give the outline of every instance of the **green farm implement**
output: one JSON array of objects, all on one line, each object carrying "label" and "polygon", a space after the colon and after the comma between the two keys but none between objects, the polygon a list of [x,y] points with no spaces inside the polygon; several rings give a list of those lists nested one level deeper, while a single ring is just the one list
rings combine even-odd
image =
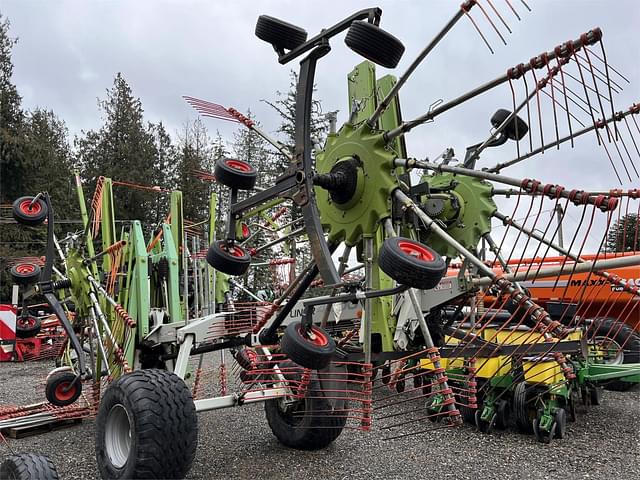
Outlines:
[{"label": "green farm implement", "polygon": [[[300,59],[295,112],[295,147],[291,152],[236,110],[192,97],[184,98],[203,115],[239,122],[270,143],[283,158],[285,171],[266,189],[254,189],[259,172],[244,159],[220,158],[212,176],[229,190],[229,207],[225,219],[215,219],[215,198],[211,199],[209,222],[190,239],[182,217],[181,192],[170,192],[170,215],[150,235],[138,221],[130,221],[117,233],[111,179],[100,179],[88,214],[78,182],[84,232],[55,240],[53,209],[47,193],[22,198],[13,206],[17,221],[33,226],[48,220],[47,258],[40,280],[24,294],[42,293],[62,322],[70,341],[60,367],[50,374],[49,402],[64,407],[76,402],[84,384],[91,384],[97,410],[96,454],[102,478],[184,477],[197,451],[197,413],[262,401],[269,426],[282,444],[306,450],[327,447],[347,426],[383,432],[389,438],[471,423],[484,432],[513,425],[545,442],[562,437],[581,405],[599,404],[603,388],[624,389],[640,382],[640,337],[624,321],[637,313],[638,289],[613,272],[622,267],[640,265],[640,255],[615,253],[604,248],[611,223],[637,208],[638,190],[592,192],[500,173],[542,152],[555,157],[560,146],[590,132],[596,135],[616,174],[635,170],[631,147],[639,105],[617,112],[613,104],[619,73],[607,64],[600,29],[594,29],[510,68],[503,74],[451,100],[434,103],[425,114],[407,122],[402,117],[398,92],[419,65],[461,19],[471,16],[479,2],[467,0],[401,76],[376,76],[376,65],[395,69],[405,51],[401,41],[380,28],[381,9],[361,10],[310,38],[302,28],[265,15],[258,17],[255,34],[273,47],[281,65]],[[489,137],[468,147],[461,161],[450,147],[434,159],[409,157],[404,135],[489,91],[507,87],[512,106],[493,113]],[[366,59],[347,74],[349,120],[330,132],[322,148],[313,150],[310,132],[315,73],[338,35],[345,32],[345,45]],[[274,298],[254,293],[241,281],[265,266],[272,269]],[[541,282],[567,286],[553,310],[530,293]],[[479,166],[493,149],[512,144],[517,155],[493,166]],[[608,294],[595,315],[586,289],[592,279]],[[297,269],[289,254],[304,241],[313,260]],[[224,221],[224,238],[215,237],[215,220]],[[72,298],[76,309],[71,316],[60,299]],[[214,391],[201,388],[206,379],[216,378]],[[203,365],[203,356],[215,352],[214,363]],[[554,123],[543,126],[542,106]],[[556,225],[542,213],[559,212]],[[577,99],[590,106],[581,110],[574,105]],[[53,268],[57,254],[64,268]],[[615,303],[619,317],[608,317]],[[562,259],[550,264],[551,252]]]}]

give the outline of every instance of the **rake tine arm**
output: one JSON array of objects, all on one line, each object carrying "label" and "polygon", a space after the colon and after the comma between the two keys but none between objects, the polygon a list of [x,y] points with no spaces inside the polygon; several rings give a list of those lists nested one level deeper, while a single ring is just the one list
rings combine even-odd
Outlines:
[{"label": "rake tine arm", "polygon": [[[605,259],[596,261],[585,261],[578,264],[574,269],[574,265],[567,265],[542,269],[537,272],[527,274],[527,272],[517,272],[513,274],[504,275],[503,278],[510,282],[521,281],[544,277],[554,277],[567,274],[576,273],[586,273],[640,265],[640,255],[629,256]],[[480,278],[471,280],[475,286],[484,287],[491,285],[494,281],[490,278]]]},{"label": "rake tine arm", "polygon": [[503,163],[500,163],[491,168],[484,170],[487,172],[496,173],[505,168],[518,163],[539,153],[544,149],[558,145],[596,129],[597,128],[604,128],[605,125],[613,122],[621,120],[632,114],[640,114],[640,103],[638,103],[633,105],[626,111],[618,113],[604,121],[597,121],[595,124],[573,133],[573,136],[569,135],[564,137],[559,140],[550,143],[533,151]]},{"label": "rake tine arm", "polygon": [[407,168],[417,168],[441,172],[453,173],[501,183],[521,188],[526,191],[535,192],[554,198],[562,197],[567,198],[577,205],[590,204],[595,205],[603,211],[609,211],[613,210],[617,207],[618,199],[611,195],[592,196],[587,192],[580,190],[566,190],[562,185],[543,184],[537,180],[527,179],[520,180],[515,178],[492,173],[488,171],[479,171],[462,167],[457,167],[448,165],[436,164],[430,162],[413,159],[396,159],[394,162],[396,166],[401,166]]},{"label": "rake tine arm", "polygon": [[[379,104],[377,108],[366,123],[372,128],[376,128],[377,122],[379,118],[386,110],[411,75],[419,65],[462,17],[464,14],[463,5],[442,29],[421,52],[399,79],[388,94]],[[467,8],[471,8],[476,2],[465,2],[471,5]]]},{"label": "rake tine arm", "polygon": [[[400,90],[407,81],[411,75],[420,64],[447,34],[462,17],[464,13],[465,4],[463,4],[453,17],[443,28],[420,53],[398,80],[386,97],[381,101],[376,110],[366,122],[371,128],[375,128],[379,118],[389,106]],[[475,2],[464,2],[468,5],[467,9],[472,8]]]},{"label": "rake tine arm", "polygon": [[[480,146],[476,148],[473,154],[467,159],[464,161],[470,163],[477,159],[483,150],[492,143],[510,122],[514,119],[518,112],[524,108],[534,96],[537,96],[540,91],[560,72],[560,67],[558,66],[549,69],[547,76],[546,76],[536,83],[536,87],[516,109],[500,124]],[[561,59],[561,63],[567,64],[570,61],[567,59]]]},{"label": "rake tine arm", "polygon": [[572,53],[581,49],[586,45],[592,45],[601,39],[602,33],[598,27],[583,34],[577,39],[555,47],[553,51],[543,53],[533,58],[526,64],[521,64],[515,67],[509,68],[505,74],[469,91],[454,99],[439,106],[419,117],[413,120],[404,123],[392,130],[386,132],[384,136],[386,142],[390,142],[397,137],[405,134],[414,128],[430,121],[439,115],[506,82],[510,79],[516,79],[521,77],[527,72],[536,68],[540,68],[545,67],[548,61],[559,57],[564,58],[568,58]]}]

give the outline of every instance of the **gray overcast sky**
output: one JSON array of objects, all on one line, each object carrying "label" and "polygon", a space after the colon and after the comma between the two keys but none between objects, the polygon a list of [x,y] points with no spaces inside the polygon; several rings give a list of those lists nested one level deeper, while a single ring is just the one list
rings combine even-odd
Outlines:
[{"label": "gray overcast sky", "polygon": [[[245,110],[251,107],[268,131],[275,130],[278,119],[259,99],[273,99],[276,90],[287,90],[291,65],[280,66],[270,46],[254,37],[254,24],[259,14],[269,14],[302,26],[312,35],[362,7],[379,6],[383,9],[382,26],[402,40],[407,48],[396,74],[400,74],[429,40],[457,10],[461,0],[332,1],[272,0],[259,1],[173,0],[1,0],[0,12],[12,22],[11,34],[20,38],[13,55],[15,67],[14,78],[26,107],[40,106],[52,109],[68,123],[71,133],[98,127],[101,121],[96,101],[112,83],[115,72],[122,71],[137,96],[141,97],[148,121],[164,121],[172,134],[187,120],[196,116],[180,95],[188,94]],[[405,119],[421,114],[437,99],[447,100],[502,73],[508,68],[596,26],[602,27],[609,60],[632,80],[615,102],[620,110],[640,100],[640,65],[635,37],[640,20],[640,3],[635,0],[599,1],[555,1],[527,0],[534,12],[526,12],[519,0],[510,0],[523,18],[519,23],[508,9],[506,0],[492,0],[513,29],[504,47],[476,8],[471,12],[497,52],[491,56],[467,19],[462,20],[420,67],[401,94]],[[489,118],[496,108],[511,106],[509,85],[503,85],[410,134],[408,141],[410,156],[435,156],[451,145],[462,158],[466,146],[482,140],[489,131]],[[591,189],[618,186],[602,149],[585,137],[578,148],[551,152],[507,173]],[[321,61],[317,77],[318,93],[326,110],[341,110],[340,122],[346,118],[346,73],[362,59],[345,47],[342,35],[332,40],[333,52]],[[481,166],[512,157],[516,147],[512,144],[485,153]],[[207,119],[209,129],[229,137],[234,125]],[[545,113],[547,129],[552,123],[549,108]],[[636,179],[625,188],[640,183]],[[379,68],[380,76],[389,71]]]}]

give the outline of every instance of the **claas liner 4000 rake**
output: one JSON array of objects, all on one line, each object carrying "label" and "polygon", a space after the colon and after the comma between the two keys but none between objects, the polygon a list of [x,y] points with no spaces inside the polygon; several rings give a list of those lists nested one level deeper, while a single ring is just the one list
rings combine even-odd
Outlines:
[{"label": "claas liner 4000 rake", "polygon": [[[215,177],[231,189],[227,237],[211,244],[207,258],[212,267],[237,276],[246,272],[256,248],[237,235],[239,224],[256,208],[274,208],[274,201],[290,202],[300,208],[305,229],[314,260],[276,302],[268,326],[257,334],[256,342],[270,345],[278,342],[278,330],[298,301],[302,304],[302,320],[289,324],[280,339],[280,352],[297,365],[321,372],[336,358],[359,363],[346,369],[352,377],[361,379],[365,396],[371,391],[374,400],[359,412],[362,427],[369,429],[372,415],[392,437],[471,421],[483,432],[513,423],[545,442],[565,435],[567,417],[574,418],[577,403],[599,404],[602,386],[623,389],[640,380],[638,358],[640,338],[623,320],[637,317],[637,289],[609,270],[638,264],[639,256],[605,250],[606,233],[615,221],[627,227],[639,191],[618,189],[594,193],[530,179],[511,178],[500,171],[593,131],[619,182],[639,176],[635,165],[638,104],[616,112],[613,101],[627,79],[607,63],[600,29],[593,29],[509,69],[506,73],[448,102],[434,104],[427,113],[411,121],[402,121],[397,93],[418,65],[456,24],[477,6],[490,23],[492,11],[507,25],[492,3],[466,2],[398,80],[391,76],[375,79],[375,64],[394,69],[405,50],[401,42],[379,28],[379,9],[361,11],[307,41],[305,30],[266,15],[259,18],[255,35],[273,46],[282,65],[303,55],[297,88],[295,150],[289,153],[235,109],[191,97],[185,99],[203,115],[243,123],[279,150],[290,162],[274,186],[242,199],[238,193],[252,186],[257,172],[243,160],[223,159],[216,164]],[[460,163],[450,148],[435,160],[409,158],[403,139],[406,133],[483,93],[508,83],[512,109],[499,109],[491,118],[492,131],[487,139],[469,147]],[[323,148],[313,153],[309,131],[314,75],[318,61],[330,51],[329,39],[346,29],[346,45],[368,59],[348,75],[350,118],[338,131],[331,132]],[[326,324],[332,308],[352,301],[363,304],[363,317],[352,330],[332,338]],[[585,288],[564,289],[552,311],[535,302],[525,285],[540,282],[558,283],[560,277],[566,286],[579,278]],[[483,151],[514,141],[516,158],[489,168],[475,169]],[[612,291],[593,317],[587,287],[593,278]],[[353,247],[364,274],[356,281],[344,279]],[[308,299],[305,294],[318,274],[332,294]],[[541,217],[547,211],[561,212],[557,227]],[[552,128],[544,128],[542,110],[553,116]],[[331,257],[343,243],[344,247],[337,269]],[[244,374],[265,373],[251,364]],[[491,224],[506,227],[500,239]],[[324,307],[323,314],[314,323],[314,309]],[[559,263],[544,262],[552,255],[562,255]],[[614,305],[621,318],[607,318]],[[368,383],[380,372],[381,386]],[[422,405],[406,407],[412,399],[422,399]],[[580,220],[569,223],[571,209]],[[421,420],[442,420],[431,426]],[[414,171],[424,172],[416,183]],[[499,196],[516,199],[496,202]]]},{"label": "claas liner 4000 rake", "polygon": [[[512,424],[536,434],[538,440],[564,436],[567,418],[573,417],[578,403],[599,403],[602,386],[623,389],[640,380],[640,339],[623,321],[637,316],[638,289],[614,273],[616,268],[640,264],[640,256],[605,250],[606,230],[633,210],[638,190],[589,192],[531,179],[509,178],[499,172],[546,150],[550,155],[562,145],[593,131],[616,175],[638,177],[634,159],[639,153],[633,133],[638,132],[636,103],[626,111],[615,111],[612,100],[626,80],[606,62],[601,30],[594,29],[511,68],[502,75],[450,101],[437,103],[414,121],[402,121],[398,91],[424,59],[460,20],[473,18],[478,10],[501,38],[507,14],[518,18],[528,6],[507,1],[508,10],[502,15],[492,1],[466,1],[398,80],[390,75],[376,79],[375,64],[394,69],[405,51],[402,42],[380,28],[381,9],[362,10],[307,40],[307,33],[298,27],[268,16],[258,17],[255,34],[274,48],[282,65],[301,57],[295,110],[295,146],[291,152],[235,109],[191,97],[185,99],[203,115],[242,123],[268,142],[288,160],[274,185],[251,195],[258,172],[244,159],[223,158],[216,163],[213,178],[231,189],[225,238],[212,241],[205,259],[216,270],[232,276],[245,275],[250,266],[267,263],[277,270],[290,264],[281,256],[286,241],[307,238],[314,259],[284,286],[272,302],[233,305],[231,295],[226,295],[228,310],[188,319],[180,305],[179,283],[171,268],[159,276],[146,262],[157,266],[164,257],[172,265],[179,263],[182,236],[164,224],[163,241],[145,248],[139,235],[127,239],[127,280],[118,301],[103,287],[96,259],[104,257],[116,248],[115,235],[103,240],[103,257],[85,251],[67,271],[81,274],[52,283],[48,261],[39,289],[49,292],[54,286],[72,289],[74,295],[85,299],[86,313],[103,341],[97,343],[96,358],[107,358],[110,381],[102,396],[97,417],[96,453],[101,474],[106,478],[183,477],[195,457],[198,412],[264,401],[268,424],[281,443],[300,450],[329,446],[346,427],[383,430],[388,438],[461,425],[466,419],[483,431]],[[497,86],[507,86],[511,110],[498,110],[490,119],[493,128],[487,139],[467,148],[462,162],[449,148],[435,160],[409,158],[403,136],[417,127]],[[348,75],[350,121],[330,133],[323,148],[314,152],[310,135],[312,98],[317,62],[331,51],[330,39],[346,31],[345,44],[366,59]],[[198,385],[205,378],[200,362],[192,376],[189,357],[219,350],[230,351],[237,365],[228,372],[220,360],[216,394],[206,399]],[[551,301],[542,306],[530,295],[538,281],[555,285],[581,278],[584,288],[564,289],[552,310]],[[513,141],[517,157],[494,167],[475,169],[485,150]],[[587,291],[591,278],[611,292],[593,315]],[[276,238],[261,246],[247,227],[266,220]],[[89,370],[79,361],[70,368],[73,378],[96,378],[103,372],[101,365]],[[357,303],[361,315],[345,325],[328,320]],[[554,227],[541,214],[559,210],[561,221]],[[152,303],[148,278],[164,285]],[[70,325],[67,331],[81,359],[82,346]],[[553,112],[552,130],[543,128],[543,112]],[[329,292],[323,296],[312,296],[312,287],[322,284]],[[275,220],[286,212],[284,225],[276,226]],[[343,244],[337,267],[332,257]],[[181,216],[172,210],[171,225]],[[78,380],[60,390],[65,394]],[[608,318],[614,307],[619,318]],[[299,309],[301,319],[290,320]]]}]

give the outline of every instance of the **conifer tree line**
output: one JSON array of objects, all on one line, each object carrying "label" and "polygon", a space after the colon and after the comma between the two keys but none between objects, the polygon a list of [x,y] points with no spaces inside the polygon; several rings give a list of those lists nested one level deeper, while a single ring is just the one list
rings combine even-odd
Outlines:
[{"label": "conifer tree line", "polygon": [[[72,139],[63,120],[46,108],[24,109],[19,89],[12,81],[13,66],[12,49],[17,40],[11,36],[9,20],[0,14],[0,223],[0,303],[10,296],[10,281],[7,264],[13,258],[43,254],[45,240],[44,229],[20,227],[11,220],[10,205],[16,198],[46,190],[50,194],[61,234],[80,229],[81,224],[71,224],[80,218],[77,195],[73,178],[74,171],[78,171],[83,181],[86,203],[90,202],[97,178],[103,176],[122,182],[158,187],[163,190],[179,189],[183,192],[183,212],[186,220],[204,221],[208,214],[208,199],[212,191],[219,193],[218,218],[222,219],[227,207],[225,187],[199,179],[193,171],[213,172],[215,161],[222,157],[231,156],[250,162],[259,171],[257,187],[264,188],[273,185],[275,178],[284,170],[286,161],[253,132],[240,126],[231,139],[223,139],[218,132],[212,136],[200,119],[186,122],[178,132],[169,132],[163,122],[153,123],[145,120],[143,105],[121,73],[116,73],[112,84],[100,98],[97,106],[103,122],[99,129],[83,131]],[[116,187],[113,192],[117,219],[126,220],[137,219],[150,230],[159,224],[168,212],[168,195],[148,190]],[[276,92],[275,101],[265,101],[280,113],[282,122],[275,134],[284,145],[292,145],[296,76],[292,74],[289,93]],[[318,101],[314,121],[314,136],[320,140],[327,132]],[[217,224],[221,230],[224,221]]]}]

